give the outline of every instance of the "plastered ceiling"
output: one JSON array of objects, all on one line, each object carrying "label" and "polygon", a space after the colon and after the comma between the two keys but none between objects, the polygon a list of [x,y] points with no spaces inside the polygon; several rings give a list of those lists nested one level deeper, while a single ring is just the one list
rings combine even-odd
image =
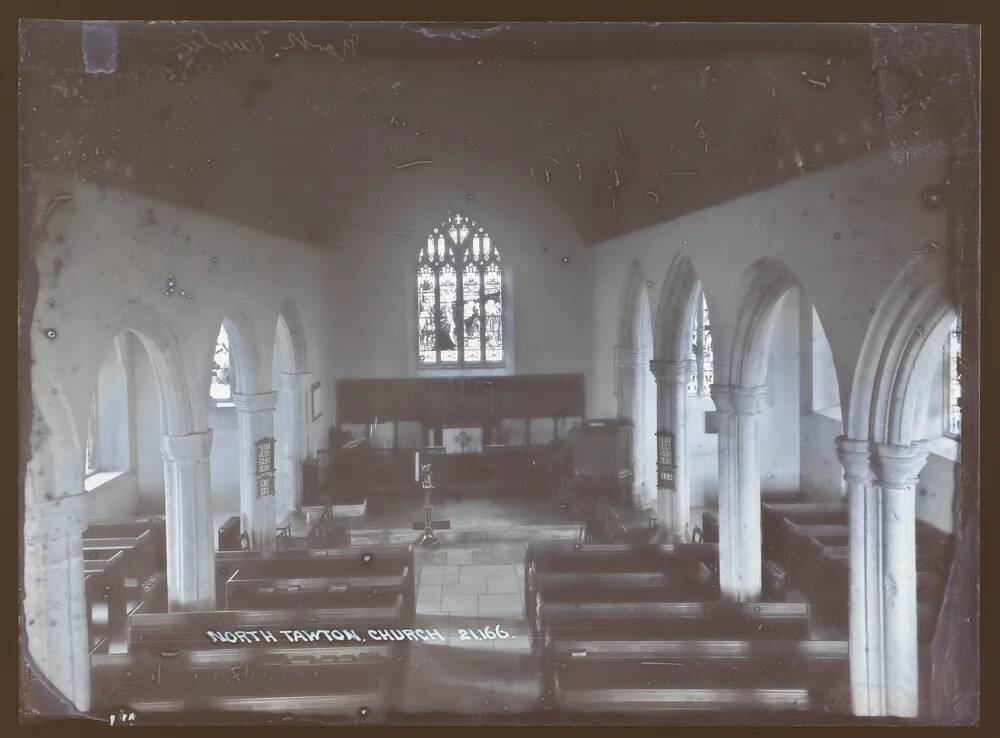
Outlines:
[{"label": "plastered ceiling", "polygon": [[[560,208],[587,246],[889,146],[909,156],[947,154],[947,100],[935,94],[955,85],[956,55],[940,53],[954,44],[938,33],[932,43],[893,45],[898,29],[844,26],[534,24],[461,26],[402,23],[127,23],[85,34],[81,23],[27,21],[21,27],[21,128],[23,175],[58,174],[140,193],[324,248],[338,249],[360,201],[374,200],[385,177],[405,177],[416,167],[505,168]],[[388,213],[385,230],[397,228]]]}]

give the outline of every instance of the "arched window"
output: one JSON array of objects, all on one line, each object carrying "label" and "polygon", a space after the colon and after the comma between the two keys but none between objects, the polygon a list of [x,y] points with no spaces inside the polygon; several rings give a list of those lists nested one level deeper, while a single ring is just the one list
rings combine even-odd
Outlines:
[{"label": "arched window", "polygon": [[85,476],[89,476],[95,473],[99,470],[99,466],[97,458],[97,392],[95,391],[90,408],[88,420],[88,431],[85,449]]},{"label": "arched window", "polygon": [[714,380],[714,357],[710,322],[707,302],[702,291],[696,302],[700,309],[696,309],[692,319],[691,358],[695,363],[695,367],[690,376],[688,386],[688,395],[707,396],[710,392],[710,388]]},{"label": "arched window", "polygon": [[87,419],[87,434],[84,452],[86,489],[92,489],[107,480],[109,475],[121,473],[133,468],[132,459],[132,410],[129,398],[132,360],[131,345],[127,336],[115,337],[112,345],[100,365]]},{"label": "arched window", "polygon": [[213,400],[220,402],[226,402],[231,400],[230,371],[230,349],[229,338],[224,326],[222,324],[217,339],[214,354],[210,391],[210,395]]},{"label": "arched window", "polygon": [[456,213],[444,221],[429,234],[417,257],[417,346],[419,367],[482,367],[501,366],[504,362],[503,308],[503,278],[499,252],[485,227],[468,217]]},{"label": "arched window", "polygon": [[961,431],[961,387],[959,370],[961,350],[961,320],[959,316],[953,323],[949,331],[948,340],[945,346],[944,386],[945,392],[944,434],[956,438],[960,437]]}]

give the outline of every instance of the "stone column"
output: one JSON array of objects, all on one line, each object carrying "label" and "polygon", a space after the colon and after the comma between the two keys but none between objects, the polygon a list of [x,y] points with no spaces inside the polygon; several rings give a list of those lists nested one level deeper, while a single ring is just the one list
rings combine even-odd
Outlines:
[{"label": "stone column", "polygon": [[720,585],[723,595],[739,601],[757,600],[761,593],[761,552],[762,546],[760,478],[758,442],[758,420],[765,407],[766,386],[748,387],[713,385],[710,390],[719,418],[718,441],[719,471]]},{"label": "stone column", "polygon": [[885,674],[886,714],[901,717],[917,717],[919,708],[918,675],[918,630],[916,588],[915,507],[915,487],[919,473],[926,461],[927,452],[917,444],[908,446],[877,444],[873,446],[875,476],[881,492],[882,544],[882,640]]},{"label": "stone column", "polygon": [[90,662],[82,545],[82,535],[86,527],[84,494],[75,494],[44,502],[33,502],[27,492],[23,537],[24,583],[23,614],[28,653],[32,662],[31,666],[82,712],[90,709]]},{"label": "stone column", "polygon": [[637,435],[641,421],[636,415],[639,386],[637,379],[638,370],[645,367],[645,349],[641,348],[616,346],[616,363],[618,418],[629,422],[632,428],[631,439],[632,467],[632,498],[637,503],[641,501],[638,493],[642,468],[635,460],[641,452],[641,440]]},{"label": "stone column", "polygon": [[677,540],[690,541],[690,498],[688,457],[686,431],[686,412],[687,384],[695,363],[691,360],[672,361],[653,359],[649,364],[656,381],[657,407],[657,430],[671,432],[674,438],[674,451],[675,473],[673,490],[658,487],[658,509],[665,526],[669,525],[670,534]]},{"label": "stone column", "polygon": [[311,373],[282,373],[280,377],[280,404],[287,412],[279,427],[277,435],[277,473],[281,481],[282,500],[289,510],[296,511],[300,510],[302,505],[302,461],[306,458],[308,445],[307,436],[309,421],[309,394],[311,386]]},{"label": "stone column", "polygon": [[213,434],[211,430],[186,435],[161,437],[161,445],[165,466],[165,509],[168,603],[169,611],[201,611],[215,609],[214,533],[210,473],[210,452]]},{"label": "stone column", "polygon": [[886,714],[882,635],[881,605],[883,576],[882,571],[882,552],[881,491],[874,483],[868,442],[849,439],[842,436],[837,439],[837,453],[845,472],[849,509],[849,646],[852,713],[859,716],[878,716]]},{"label": "stone column", "polygon": [[276,391],[252,395],[233,394],[233,400],[237,413],[238,439],[237,443],[240,487],[242,531],[249,533],[251,549],[268,552],[276,549],[275,528],[276,520],[274,495],[259,496],[257,484],[257,442],[263,438],[274,438],[274,413],[277,397]]}]

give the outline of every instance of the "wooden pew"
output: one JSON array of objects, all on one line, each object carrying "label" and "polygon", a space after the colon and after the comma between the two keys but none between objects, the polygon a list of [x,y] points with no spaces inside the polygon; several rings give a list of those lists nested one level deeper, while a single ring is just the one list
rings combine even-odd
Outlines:
[{"label": "wooden pew", "polygon": [[[298,594],[280,584],[280,580],[340,578],[323,583],[307,582],[304,588],[316,595],[316,589],[327,588],[327,602],[336,603],[338,590],[344,594],[343,603],[351,602],[361,592],[374,595],[397,592],[404,595],[404,605],[411,616],[415,611],[415,571],[412,545],[381,544],[342,549],[287,550],[264,553],[257,551],[221,552],[216,554],[216,594],[218,606],[239,609],[251,603],[264,603],[274,599],[275,607],[285,606],[277,603],[283,598],[266,590],[276,586],[288,596],[288,607],[298,607],[303,600],[303,583],[299,583]],[[227,607],[227,588],[242,597]],[[242,587],[241,581],[261,580],[246,586],[244,592],[236,593],[235,587]]]},{"label": "wooden pew", "polygon": [[[846,641],[774,640],[602,640],[585,638],[554,641],[550,646],[543,665],[543,697],[566,711],[609,713],[644,708],[658,710],[728,710],[738,706],[751,709],[828,708],[837,696],[834,686],[848,684],[848,645]],[[761,699],[762,686],[773,696],[774,687],[786,692],[805,692],[792,701]]]},{"label": "wooden pew", "polygon": [[526,601],[526,611],[531,613],[528,625],[533,637],[537,637],[540,620],[536,615],[540,610],[541,603],[562,604],[589,602],[597,603],[676,602],[714,600],[719,596],[718,574],[701,561],[683,563],[672,572],[542,573],[534,576],[533,602],[529,605]]},{"label": "wooden pew", "polygon": [[88,526],[83,535],[83,548],[118,547],[132,549],[134,558],[130,566],[140,581],[157,570],[166,570],[165,521],[159,516],[126,518],[101,518],[88,521]]},{"label": "wooden pew", "polygon": [[88,631],[91,648],[96,646],[124,628],[128,612],[123,570],[125,559],[125,551],[118,550],[106,559],[91,558],[84,561],[85,585],[85,596],[87,607]]},{"label": "wooden pew", "polygon": [[704,577],[706,569],[717,580],[717,568],[718,546],[713,544],[680,544],[633,546],[625,544],[584,544],[568,541],[553,541],[525,545],[525,611],[529,629],[536,629],[535,610],[539,586],[568,588],[574,586],[588,589],[594,586],[635,589],[680,586],[698,576]]},{"label": "wooden pew", "polygon": [[[308,611],[223,611],[215,612],[135,614],[129,618],[129,654],[91,654],[94,706],[128,707],[137,711],[260,712],[372,715],[385,711],[399,686],[407,643],[353,639],[288,642],[279,631],[318,628],[335,629],[341,635],[351,630],[365,639],[369,628],[405,628],[411,619],[405,614],[402,595],[396,595],[392,606]],[[269,630],[279,642],[255,642],[248,644],[215,643],[206,631],[257,633]]]},{"label": "wooden pew", "polygon": [[544,655],[557,641],[582,639],[612,640],[700,638],[743,638],[796,639],[808,636],[811,607],[806,603],[780,603],[713,601],[704,602],[572,603],[547,603],[543,594],[538,613],[540,636],[536,644],[537,652]]},{"label": "wooden pew", "polygon": [[401,569],[382,566],[374,567],[372,572],[359,573],[350,565],[330,566],[329,562],[304,559],[297,567],[300,576],[293,577],[283,576],[288,571],[286,567],[275,567],[278,571],[267,571],[268,567],[253,566],[237,569],[226,583],[225,608],[231,610],[264,609],[315,609],[346,606],[359,607],[392,601],[396,595],[406,596],[410,590],[412,575],[407,565]]}]

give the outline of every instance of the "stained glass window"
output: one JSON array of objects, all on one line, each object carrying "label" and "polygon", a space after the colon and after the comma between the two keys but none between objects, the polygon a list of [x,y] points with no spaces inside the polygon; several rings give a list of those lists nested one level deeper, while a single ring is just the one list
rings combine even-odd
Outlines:
[{"label": "stained glass window", "polygon": [[418,364],[424,367],[466,367],[502,365],[504,361],[503,338],[503,281],[500,254],[485,227],[470,217],[455,213],[430,232],[417,257],[417,326]]},{"label": "stained glass window", "polygon": [[947,405],[945,421],[945,434],[957,437],[961,434],[961,394],[960,371],[961,339],[961,320],[959,316],[954,322],[949,331],[948,341],[945,348],[945,366]]},{"label": "stained glass window", "polygon": [[222,324],[217,339],[214,354],[212,373],[210,387],[210,395],[213,400],[220,401],[227,401],[231,399],[230,373],[230,349],[229,338],[224,326]]},{"label": "stained glass window", "polygon": [[690,375],[688,385],[688,394],[693,395],[707,396],[714,381],[714,356],[710,321],[707,302],[702,291],[699,301],[700,307],[692,317],[691,353],[689,358],[694,362],[695,368]]}]

